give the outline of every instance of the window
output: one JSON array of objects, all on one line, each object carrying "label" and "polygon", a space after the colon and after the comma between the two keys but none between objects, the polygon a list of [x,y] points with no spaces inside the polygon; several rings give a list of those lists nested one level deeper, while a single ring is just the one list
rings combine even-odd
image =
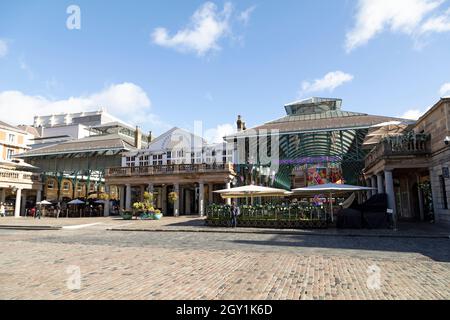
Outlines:
[{"label": "window", "polygon": [[64,182],[63,185],[63,190],[65,191],[69,191],[70,190],[70,186],[69,182]]},{"label": "window", "polygon": [[47,189],[54,189],[54,180],[49,180],[47,183]]},{"label": "window", "polygon": [[447,193],[444,176],[442,175],[440,175],[439,178],[441,190],[443,202],[442,200],[442,207],[443,209],[447,209],[449,208],[448,206]]},{"label": "window", "polygon": [[9,160],[11,160],[14,154],[14,150],[12,149],[7,149],[7,153],[6,158]]},{"label": "window", "polygon": [[[163,154],[159,154],[161,155],[153,155],[152,158],[152,163],[154,166],[159,165],[163,165]],[[171,160],[167,160],[168,164],[172,163],[172,161]]]},{"label": "window", "polygon": [[149,156],[147,155],[143,156],[142,155],[139,159],[139,165],[142,166],[148,166],[149,164]]},{"label": "window", "polygon": [[134,167],[135,165],[136,157],[134,156],[130,156],[132,157],[126,157],[126,166],[129,167]]},{"label": "window", "polygon": [[172,157],[172,153],[173,152],[169,151],[167,153],[167,159],[171,159]]},{"label": "window", "polygon": [[9,134],[8,139],[8,140],[10,143],[14,143],[15,141],[15,135],[13,134]]},{"label": "window", "polygon": [[77,186],[77,190],[78,192],[82,192],[83,190],[83,185],[82,184],[78,184]]}]

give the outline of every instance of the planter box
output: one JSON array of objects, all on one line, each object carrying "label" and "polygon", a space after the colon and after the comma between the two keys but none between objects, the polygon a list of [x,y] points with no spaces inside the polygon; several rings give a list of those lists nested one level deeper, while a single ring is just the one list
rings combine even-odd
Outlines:
[{"label": "planter box", "polygon": [[[238,220],[238,227],[266,228],[285,229],[323,229],[328,227],[327,222],[323,220],[264,220],[258,220]],[[216,227],[229,227],[232,220],[216,219],[207,219],[205,222],[207,226]]]}]

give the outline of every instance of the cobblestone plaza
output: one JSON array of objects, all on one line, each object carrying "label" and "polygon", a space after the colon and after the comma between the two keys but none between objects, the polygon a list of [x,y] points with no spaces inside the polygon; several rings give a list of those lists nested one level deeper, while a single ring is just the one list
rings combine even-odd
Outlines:
[{"label": "cobblestone plaza", "polygon": [[[151,222],[136,221],[126,224],[131,228],[149,228],[147,232],[106,230],[113,228],[123,228],[124,221],[107,219],[89,220],[91,223],[79,224],[86,221],[72,219],[44,220],[33,224],[65,226],[62,230],[0,230],[0,258],[2,269],[0,276],[0,299],[260,299],[450,299],[450,240],[443,238],[394,237],[369,235],[365,236],[322,235],[253,233],[227,232],[196,232],[159,225],[152,231]],[[79,282],[73,279],[79,274]],[[11,226],[18,223],[6,223]]]}]

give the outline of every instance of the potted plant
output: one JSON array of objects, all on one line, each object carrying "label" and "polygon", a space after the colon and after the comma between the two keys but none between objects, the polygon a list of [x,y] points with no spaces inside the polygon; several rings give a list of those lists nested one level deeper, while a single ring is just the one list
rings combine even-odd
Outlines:
[{"label": "potted plant", "polygon": [[163,216],[160,210],[156,209],[154,212],[153,216],[155,220],[160,220],[162,217]]},{"label": "potted plant", "polygon": [[145,207],[143,202],[136,202],[134,203],[133,204],[133,211],[136,218],[137,220],[138,214],[141,214],[145,212]]},{"label": "potted plant", "polygon": [[121,215],[124,220],[131,220],[133,216],[133,213],[130,211],[121,211]]}]

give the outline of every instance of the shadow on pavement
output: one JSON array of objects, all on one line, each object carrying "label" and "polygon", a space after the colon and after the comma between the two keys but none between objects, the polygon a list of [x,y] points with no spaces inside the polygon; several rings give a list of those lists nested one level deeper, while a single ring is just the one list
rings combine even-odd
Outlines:
[{"label": "shadow on pavement", "polygon": [[225,241],[243,245],[276,246],[303,248],[332,249],[351,250],[382,251],[395,256],[396,253],[416,253],[427,257],[438,262],[450,262],[450,240],[442,239],[403,238],[386,238],[364,237],[355,236],[353,237],[330,237],[299,235],[274,235],[271,240],[225,240]]}]

